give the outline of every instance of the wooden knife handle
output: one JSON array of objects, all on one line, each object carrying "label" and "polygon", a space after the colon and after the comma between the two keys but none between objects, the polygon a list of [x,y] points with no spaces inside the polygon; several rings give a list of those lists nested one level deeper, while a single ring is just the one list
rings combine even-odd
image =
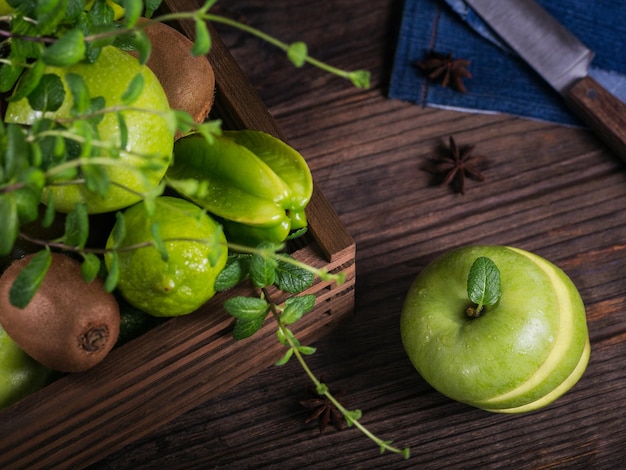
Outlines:
[{"label": "wooden knife handle", "polygon": [[604,88],[592,78],[588,76],[573,84],[564,94],[566,99],[579,116],[622,160],[626,161],[626,105]]}]

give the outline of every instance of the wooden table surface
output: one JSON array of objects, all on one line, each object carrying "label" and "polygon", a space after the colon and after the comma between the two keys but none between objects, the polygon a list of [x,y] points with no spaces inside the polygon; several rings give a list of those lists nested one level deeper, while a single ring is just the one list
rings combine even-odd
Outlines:
[{"label": "wooden table surface", "polygon": [[[280,4],[259,0],[231,0],[216,7],[220,12],[247,23],[285,41],[304,40],[313,56],[344,69],[366,68],[372,72],[371,89],[354,89],[349,83],[311,67],[295,69],[275,48],[245,34],[219,26],[221,36],[263,99],[290,143],[306,156],[316,180],[357,243],[357,275],[355,317],[314,345],[319,349],[309,360],[310,368],[336,391],[342,390],[345,405],[363,410],[362,423],[378,435],[412,451],[408,461],[390,452],[380,455],[378,447],[354,428],[339,431],[329,426],[321,435],[315,423],[304,424],[308,413],[298,402],[308,396],[309,382],[295,361],[268,369],[100,462],[92,468],[340,468],[623,468],[626,463],[626,216],[626,167],[588,131],[501,115],[478,115],[431,109],[386,98],[402,8],[402,1],[294,0]],[[424,382],[406,358],[399,338],[399,313],[409,285],[426,263],[444,251],[464,244],[509,244],[536,252],[563,267],[578,287],[586,305],[592,348],[591,362],[580,382],[557,402],[540,411],[523,415],[491,414],[447,399]],[[476,144],[476,153],[487,157],[486,182],[469,182],[465,196],[437,185],[423,167],[452,134],[460,145]]]}]

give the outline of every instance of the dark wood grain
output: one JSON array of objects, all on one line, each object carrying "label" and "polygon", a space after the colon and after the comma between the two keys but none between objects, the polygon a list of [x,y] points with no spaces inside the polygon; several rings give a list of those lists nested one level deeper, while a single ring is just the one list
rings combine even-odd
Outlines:
[{"label": "dark wood grain", "polygon": [[626,104],[621,101],[604,88],[592,77],[588,76],[577,81],[565,92],[565,96],[571,106],[577,113],[598,135],[622,160],[626,161]]},{"label": "dark wood grain", "polygon": [[[217,4],[223,13],[244,21],[286,41],[306,40],[312,55],[344,68],[367,68],[373,72],[373,86],[367,91],[354,89],[344,81],[311,68],[294,69],[274,48],[246,35],[220,27],[220,35],[265,102],[287,139],[307,157],[316,181],[357,243],[356,309],[353,320],[315,343],[319,351],[309,359],[311,368],[336,390],[343,390],[345,404],[362,409],[364,424],[382,437],[411,448],[412,457],[406,461],[392,454],[379,455],[378,448],[353,428],[339,432],[331,429],[320,435],[314,423],[303,424],[308,412],[297,401],[307,395],[308,382],[296,363],[268,369],[186,413],[92,467],[96,469],[179,468],[413,468],[624,469],[626,430],[626,248],[626,167],[593,135],[586,131],[498,115],[477,115],[423,108],[385,98],[402,1],[365,2],[354,0],[294,0],[277,4],[260,0],[235,0]],[[401,347],[397,323],[405,292],[421,268],[438,254],[453,247],[476,243],[510,244],[529,249],[558,263],[574,280],[586,304],[592,345],[591,362],[580,382],[556,403],[538,412],[517,416],[494,415],[450,401],[430,388],[413,369]],[[450,134],[462,145],[476,143],[476,153],[487,157],[486,183],[469,182],[465,197],[440,187],[422,167]]]}]

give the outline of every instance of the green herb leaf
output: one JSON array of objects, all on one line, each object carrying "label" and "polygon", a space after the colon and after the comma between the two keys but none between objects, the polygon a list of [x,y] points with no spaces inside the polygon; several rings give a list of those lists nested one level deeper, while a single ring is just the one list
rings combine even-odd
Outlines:
[{"label": "green herb leaf", "polygon": [[81,114],[88,110],[90,106],[90,95],[88,89],[82,76],[75,73],[66,73],[65,79],[73,99],[72,112],[75,114]]},{"label": "green herb leaf", "polygon": [[244,320],[236,319],[233,329],[233,338],[236,340],[241,340],[249,337],[255,334],[262,326],[264,322],[264,318],[259,317],[251,320]]},{"label": "green herb leaf", "polygon": [[302,67],[305,63],[308,56],[308,50],[307,45],[303,42],[295,42],[290,44],[287,51],[287,55],[290,61],[297,67]]},{"label": "green herb leaf", "polygon": [[248,276],[250,260],[251,256],[247,254],[234,254],[228,256],[226,265],[216,278],[215,285],[215,289],[219,292],[230,289],[238,284]]},{"label": "green herb leaf", "polygon": [[349,73],[349,78],[353,85],[358,88],[362,88],[366,89],[370,87],[371,72],[364,70],[357,70]]},{"label": "green herb leaf", "polygon": [[61,106],[65,99],[65,90],[60,77],[55,74],[44,74],[35,89],[28,95],[28,101],[33,110],[46,112],[47,111],[57,111]]},{"label": "green herb leaf", "polygon": [[128,134],[129,136],[128,127],[126,121],[122,112],[117,112],[117,118],[120,137],[120,148],[125,148],[128,144]]},{"label": "green herb leaf", "polygon": [[16,202],[17,213],[19,222],[22,223],[28,223],[36,220],[39,215],[38,207],[41,196],[41,189],[33,185],[27,185],[13,192],[13,196]]},{"label": "green herb leaf", "polygon": [[121,3],[124,8],[124,20],[125,24],[128,28],[132,28],[137,22],[140,16],[143,9],[143,4],[142,0],[123,0]]},{"label": "green herb leaf", "polygon": [[51,253],[48,248],[35,254],[26,267],[21,270],[10,289],[9,296],[11,304],[19,308],[25,308],[30,302],[39,288],[51,264],[52,260]]},{"label": "green herb leaf", "polygon": [[113,242],[111,248],[115,249],[120,247],[125,237],[126,233],[126,229],[125,220],[122,212],[117,212],[116,215],[116,223],[115,223],[110,236],[110,240]]},{"label": "green herb leaf", "polygon": [[123,104],[127,105],[131,105],[141,94],[143,90],[145,81],[143,76],[141,73],[137,73],[133,78],[127,88],[124,92],[121,97]]},{"label": "green herb leaf", "polygon": [[162,0],[146,0],[145,3],[145,9],[144,16],[147,18],[151,18],[154,12],[158,9],[162,2]]},{"label": "green herb leaf", "polygon": [[282,358],[278,360],[275,364],[277,366],[281,366],[286,364],[292,356],[294,351],[292,350],[294,349],[288,349],[282,357]]},{"label": "green herb leaf", "polygon": [[27,97],[38,85],[44,74],[45,68],[45,63],[41,60],[39,60],[34,63],[26,71],[17,83],[16,87],[12,95],[8,101],[16,101]]},{"label": "green herb leaf", "polygon": [[269,311],[269,304],[263,299],[252,297],[236,296],[226,300],[223,305],[226,311],[232,316],[238,319],[246,321],[249,320],[255,320],[259,318],[264,319]]},{"label": "green herb leaf", "polygon": [[5,63],[0,66],[0,92],[5,93],[9,91],[14,87],[23,71],[23,67],[21,66],[10,63]]},{"label": "green herb leaf", "polygon": [[289,293],[299,293],[310,287],[313,283],[315,276],[313,273],[301,267],[283,260],[279,260],[276,267],[275,274],[275,283],[278,288]]},{"label": "green herb leaf", "polygon": [[119,279],[120,272],[119,261],[119,257],[117,252],[112,252],[108,254],[109,258],[108,271],[107,275],[105,279],[104,287],[107,292],[113,292],[116,286]]},{"label": "green herb leaf", "polygon": [[51,45],[45,49],[42,55],[42,60],[48,65],[63,67],[75,64],[84,58],[86,49],[83,32],[79,28],[75,28],[68,31]]},{"label": "green herb leaf", "polygon": [[92,253],[87,253],[84,258],[83,262],[81,265],[81,273],[84,280],[89,283],[93,281],[98,275],[100,269],[101,263],[99,257]]},{"label": "green herb leaf", "polygon": [[471,301],[478,305],[477,310],[479,313],[483,306],[490,306],[495,304],[499,299],[501,294],[500,287],[500,274],[499,270],[493,261],[486,257],[479,257],[474,262],[468,275],[467,288],[468,295]]},{"label": "green herb leaf", "polygon": [[140,30],[135,32],[134,45],[138,53],[138,59],[141,64],[145,64],[150,56],[152,47],[150,40],[144,31]]},{"label": "green herb leaf", "polygon": [[250,276],[252,281],[255,286],[260,288],[272,285],[275,281],[277,263],[274,258],[258,254],[254,254],[251,259],[250,264]]},{"label": "green herb leaf", "polygon": [[65,223],[65,229],[64,240],[67,245],[80,248],[84,248],[88,238],[89,232],[89,219],[86,205],[82,204],[77,204],[75,208],[67,215]]},{"label": "green herb leaf", "polygon": [[278,339],[280,343],[287,347],[291,348],[293,344],[296,348],[300,346],[300,343],[293,333],[290,329],[286,327],[281,327],[283,328],[278,328],[276,334]]},{"label": "green herb leaf", "polygon": [[11,179],[17,176],[24,168],[27,163],[26,155],[28,155],[29,151],[25,136],[21,127],[16,124],[8,124],[6,127],[6,149],[1,160],[4,178]]},{"label": "green herb leaf", "polygon": [[5,256],[10,253],[17,238],[19,231],[18,217],[16,204],[11,194],[0,194],[0,219],[2,222],[0,225],[0,256]]},{"label": "green herb leaf", "polygon": [[297,348],[300,353],[304,355],[311,355],[315,353],[316,352],[316,348],[309,346],[300,346]]},{"label": "green herb leaf", "polygon": [[153,239],[154,246],[160,254],[162,261],[167,262],[169,258],[168,252],[160,233],[160,225],[156,222],[151,224],[150,229]]},{"label": "green herb leaf", "polygon": [[211,40],[206,23],[201,18],[195,17],[195,32],[196,36],[190,53],[194,56],[201,56],[206,54],[209,52],[211,45]]},{"label": "green herb leaf", "polygon": [[306,313],[312,310],[315,304],[316,296],[311,294],[293,297],[286,299],[283,310],[281,314],[281,320],[283,324],[288,325],[293,323],[301,318]]}]

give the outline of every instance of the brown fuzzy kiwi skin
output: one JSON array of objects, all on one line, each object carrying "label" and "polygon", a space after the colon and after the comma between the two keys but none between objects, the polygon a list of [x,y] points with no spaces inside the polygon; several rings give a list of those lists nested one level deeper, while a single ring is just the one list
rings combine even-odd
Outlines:
[{"label": "brown fuzzy kiwi skin", "polygon": [[106,292],[102,281],[98,278],[90,283],[84,281],[81,274],[79,262],[63,254],[53,253],[51,265],[39,289],[29,304],[23,310],[11,305],[9,299],[9,291],[17,275],[27,264],[33,255],[29,255],[11,264],[0,278],[0,323],[7,333],[19,347],[36,360],[47,367],[62,372],[82,372],[96,365],[108,354],[115,344],[119,334],[120,318],[119,306],[113,294]]},{"label": "brown fuzzy kiwi skin", "polygon": [[[197,123],[202,123],[208,116],[214,102],[215,88],[215,78],[212,66],[206,56],[192,56],[190,51],[194,43],[179,31],[168,25],[158,22],[150,25],[144,30],[151,42],[152,47],[151,54],[146,64],[153,72],[160,82],[167,96],[170,108],[188,112]],[[140,22],[146,20],[141,18]]]}]

